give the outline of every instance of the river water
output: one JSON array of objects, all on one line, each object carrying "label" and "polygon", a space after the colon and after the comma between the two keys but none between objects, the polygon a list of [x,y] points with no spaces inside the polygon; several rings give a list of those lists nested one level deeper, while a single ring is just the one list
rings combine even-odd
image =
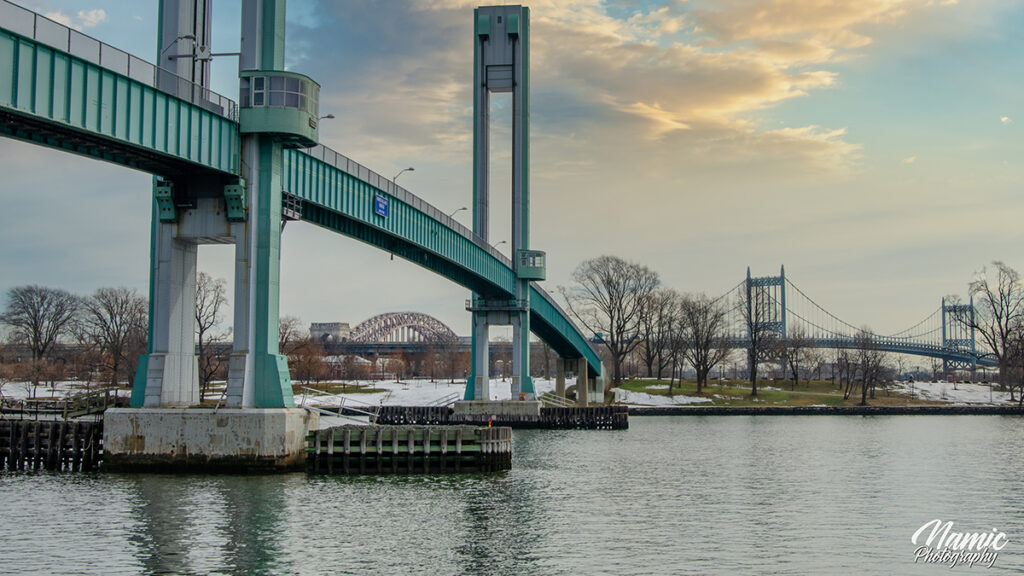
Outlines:
[{"label": "river water", "polygon": [[[628,431],[516,431],[514,469],[493,475],[331,477],[296,474],[257,477],[23,473],[0,473],[0,574],[459,574],[515,575],[608,574],[871,574],[1024,573],[1024,482],[1021,449],[1024,444],[1024,420],[1014,416],[823,416],[725,417],[633,417]],[[934,519],[954,522],[953,532],[1005,532],[1007,542],[990,568],[915,563],[914,531]]]}]

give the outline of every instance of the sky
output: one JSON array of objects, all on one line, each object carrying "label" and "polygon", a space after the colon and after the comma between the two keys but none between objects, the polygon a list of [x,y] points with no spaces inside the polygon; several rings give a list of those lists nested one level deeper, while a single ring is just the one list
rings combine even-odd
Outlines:
[{"label": "sky", "polygon": [[[740,282],[749,266],[754,276],[776,274],[782,264],[793,283],[841,319],[883,333],[897,332],[932,313],[946,294],[964,294],[969,280],[995,259],[1024,271],[1024,3],[1008,0],[864,0],[832,3],[815,0],[692,0],[686,1],[552,0],[525,3],[531,7],[531,247],[547,251],[548,292],[572,285],[571,272],[585,259],[611,254],[649,266],[670,288],[718,295]],[[337,117],[320,123],[320,142],[388,177],[411,165],[397,182],[447,213],[470,204],[472,169],[472,9],[483,2],[458,0],[292,1],[288,5],[287,66],[321,83],[320,113]],[[151,196],[149,175],[3,138],[0,144],[0,290],[31,283],[62,287],[84,294],[103,286],[129,286],[146,294]],[[467,290],[390,254],[303,223],[291,223],[283,233],[281,311],[307,322],[341,321],[353,324],[382,312],[412,310],[433,314],[462,335],[468,334]],[[149,61],[155,60],[156,0],[25,0],[22,4]],[[511,103],[506,94],[492,97],[492,242],[510,238]],[[240,2],[215,0],[213,52],[238,50]],[[231,248],[202,246],[199,269],[229,279]],[[213,88],[232,98],[237,93],[236,60],[219,57],[214,66]],[[455,217],[469,226],[468,210]]]}]

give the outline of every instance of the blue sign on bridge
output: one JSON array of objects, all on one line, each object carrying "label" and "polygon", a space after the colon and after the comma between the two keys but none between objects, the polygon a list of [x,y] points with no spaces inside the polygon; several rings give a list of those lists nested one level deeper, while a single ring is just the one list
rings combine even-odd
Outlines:
[{"label": "blue sign on bridge", "polygon": [[378,215],[382,217],[388,217],[389,213],[389,199],[381,194],[377,193],[375,195],[374,212]]}]

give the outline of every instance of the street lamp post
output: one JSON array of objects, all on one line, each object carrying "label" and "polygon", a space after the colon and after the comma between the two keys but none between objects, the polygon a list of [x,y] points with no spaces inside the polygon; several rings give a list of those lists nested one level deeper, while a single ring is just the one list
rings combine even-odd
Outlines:
[{"label": "street lamp post", "polygon": [[392,182],[395,183],[396,179],[401,175],[406,172],[416,170],[412,167],[408,167],[401,170],[392,178]]},{"label": "street lamp post", "polygon": [[451,218],[458,212],[468,210],[468,209],[469,208],[464,206],[457,209],[448,214],[448,217]]}]

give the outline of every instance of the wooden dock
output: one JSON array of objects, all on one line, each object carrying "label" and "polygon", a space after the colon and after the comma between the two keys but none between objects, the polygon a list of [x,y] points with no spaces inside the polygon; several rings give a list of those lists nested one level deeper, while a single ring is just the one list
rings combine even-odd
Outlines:
[{"label": "wooden dock", "polygon": [[[494,472],[511,468],[512,430],[507,427],[451,426],[369,426],[349,425],[311,432],[307,438],[307,470],[317,473],[345,474]],[[0,420],[0,470],[94,471],[101,469],[103,422],[80,421]]]},{"label": "wooden dock", "polygon": [[512,430],[507,427],[445,426],[371,426],[346,425],[312,432],[308,437],[307,458],[307,469],[316,473],[339,474],[434,473],[490,472],[511,468]]},{"label": "wooden dock", "polygon": [[382,406],[378,414],[376,423],[388,425],[449,425],[504,426],[523,429],[572,429],[611,430],[628,429],[628,420],[629,412],[627,406],[610,406],[578,407],[541,407],[540,417],[521,415],[495,415],[494,417],[464,414],[456,415],[450,407]]},{"label": "wooden dock", "polygon": [[15,470],[89,471],[98,469],[101,454],[102,422],[18,420],[0,420],[0,469]]}]

